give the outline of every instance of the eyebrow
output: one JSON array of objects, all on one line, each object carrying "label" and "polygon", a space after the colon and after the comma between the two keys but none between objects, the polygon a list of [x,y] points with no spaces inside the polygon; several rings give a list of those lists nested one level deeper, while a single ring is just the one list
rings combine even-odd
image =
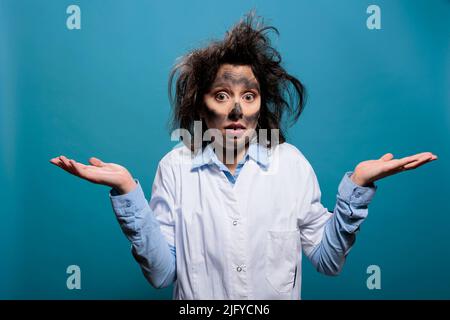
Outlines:
[{"label": "eyebrow", "polygon": [[246,89],[256,89],[259,93],[260,89],[258,82],[252,80],[244,76],[240,77],[237,77],[230,73],[226,72],[221,76],[212,84],[211,89],[218,87],[229,87],[231,83],[231,85],[237,85],[242,84],[244,85]]},{"label": "eyebrow", "polygon": [[259,93],[259,85],[258,83],[253,81],[249,81],[246,79],[247,81],[239,82],[239,83],[228,81],[220,81],[214,82],[210,89],[212,89],[220,87],[224,87],[227,88],[231,86],[229,85],[233,85],[243,83],[245,87],[246,90],[250,89],[254,89],[258,91]]}]

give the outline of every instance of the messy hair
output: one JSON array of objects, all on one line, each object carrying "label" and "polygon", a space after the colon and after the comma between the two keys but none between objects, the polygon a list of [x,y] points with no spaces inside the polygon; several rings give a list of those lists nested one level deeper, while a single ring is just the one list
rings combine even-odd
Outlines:
[{"label": "messy hair", "polygon": [[[296,78],[288,73],[281,65],[281,54],[271,45],[269,34],[271,30],[279,35],[278,30],[272,26],[266,26],[261,18],[256,16],[254,11],[251,11],[225,34],[224,39],[211,41],[208,46],[194,50],[180,58],[179,62],[172,68],[169,78],[169,97],[173,110],[171,125],[172,130],[180,128],[188,130],[192,136],[194,132],[194,121],[201,121],[200,113],[205,107],[203,97],[209,91],[219,69],[222,64],[243,65],[249,65],[260,85],[261,99],[260,113],[256,133],[261,129],[265,129],[269,132],[273,129],[279,129],[278,143],[285,143],[285,129],[282,121],[286,113],[291,126],[295,123],[303,110],[306,98],[306,90],[302,83]],[[263,142],[270,146],[275,146],[269,136],[269,141]],[[203,120],[203,134],[207,127]]]}]

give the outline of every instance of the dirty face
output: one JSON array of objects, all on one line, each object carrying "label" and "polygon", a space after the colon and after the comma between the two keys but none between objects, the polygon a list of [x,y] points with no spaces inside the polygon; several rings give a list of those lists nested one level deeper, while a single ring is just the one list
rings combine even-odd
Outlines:
[{"label": "dirty face", "polygon": [[259,117],[261,101],[260,90],[259,84],[252,71],[251,67],[246,65],[239,65],[223,64],[218,71],[216,77],[209,90],[204,96],[205,108],[203,115],[205,121],[208,129],[217,129],[222,133],[224,143],[237,147],[243,145],[249,139],[254,136]]}]

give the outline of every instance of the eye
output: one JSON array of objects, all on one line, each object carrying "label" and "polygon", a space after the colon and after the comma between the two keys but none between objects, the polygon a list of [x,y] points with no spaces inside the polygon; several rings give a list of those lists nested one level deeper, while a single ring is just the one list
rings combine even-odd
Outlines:
[{"label": "eye", "polygon": [[251,102],[254,101],[255,97],[255,94],[253,93],[246,93],[243,98],[245,98],[243,99],[247,102]]},{"label": "eye", "polygon": [[223,92],[219,92],[215,95],[215,99],[218,101],[225,101],[228,97],[228,96],[225,92],[221,91]]}]

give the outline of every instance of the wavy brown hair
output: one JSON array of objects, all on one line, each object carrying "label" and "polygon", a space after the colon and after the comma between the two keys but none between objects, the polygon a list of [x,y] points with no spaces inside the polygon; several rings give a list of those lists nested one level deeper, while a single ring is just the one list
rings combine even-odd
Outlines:
[{"label": "wavy brown hair", "polygon": [[[285,142],[284,118],[287,113],[289,127],[293,125],[298,119],[304,108],[306,97],[306,90],[302,83],[283,68],[281,64],[282,59],[280,54],[272,45],[268,34],[272,31],[278,35],[278,30],[272,26],[266,26],[262,18],[256,16],[255,12],[251,11],[239,22],[226,32],[224,39],[211,41],[208,46],[194,50],[182,57],[178,63],[172,68],[169,78],[169,99],[173,108],[173,113],[170,124],[172,130],[180,128],[187,129],[192,136],[194,132],[194,121],[201,121],[200,112],[205,107],[203,97],[209,91],[221,64],[246,65],[250,66],[260,86],[261,98],[260,114],[257,129],[279,129],[279,143]],[[205,121],[202,122],[203,132],[207,129]],[[272,146],[272,141],[267,141],[268,145]]]}]

